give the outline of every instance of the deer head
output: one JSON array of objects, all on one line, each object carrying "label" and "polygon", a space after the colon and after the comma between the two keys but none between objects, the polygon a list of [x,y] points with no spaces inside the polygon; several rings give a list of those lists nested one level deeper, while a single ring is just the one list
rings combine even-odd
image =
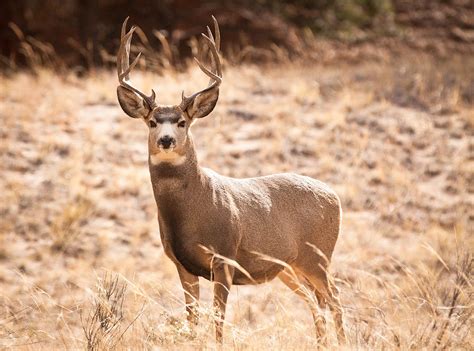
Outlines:
[{"label": "deer head", "polygon": [[169,106],[160,105],[155,102],[156,95],[153,90],[149,97],[134,87],[130,79],[130,72],[138,62],[141,54],[140,52],[133,62],[129,63],[130,46],[132,37],[137,27],[133,26],[128,32],[126,31],[128,16],[122,25],[120,46],[117,58],[117,67],[118,79],[120,84],[117,88],[118,99],[121,107],[128,116],[141,119],[146,123],[149,129],[149,136],[148,140],[150,157],[159,161],[170,162],[183,157],[189,144],[189,128],[194,120],[205,117],[211,113],[217,102],[219,94],[219,87],[222,81],[222,69],[219,56],[220,44],[220,33],[217,21],[213,16],[215,38],[208,26],[208,34],[202,34],[210,50],[212,67],[211,69],[206,68],[200,61],[194,58],[200,68],[210,79],[208,87],[187,97],[182,93],[180,104]]}]

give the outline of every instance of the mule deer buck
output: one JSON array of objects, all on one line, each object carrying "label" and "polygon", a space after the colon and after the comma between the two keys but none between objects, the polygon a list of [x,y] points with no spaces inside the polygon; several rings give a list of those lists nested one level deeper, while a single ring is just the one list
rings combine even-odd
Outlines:
[{"label": "mule deer buck", "polygon": [[232,285],[264,283],[277,277],[295,292],[306,299],[311,308],[318,338],[325,339],[325,321],[318,313],[317,303],[321,306],[329,305],[334,317],[339,341],[344,341],[342,310],[335,286],[326,271],[340,231],[341,211],[340,202],[336,194],[324,183],[305,176],[290,173],[243,179],[236,179],[220,175],[199,165],[190,128],[193,122],[210,114],[216,105],[223,76],[219,52],[221,39],[218,24],[213,16],[215,34],[208,28],[208,34],[201,34],[208,46],[212,68],[207,68],[196,58],[197,65],[211,81],[206,88],[189,96],[183,95],[179,105],[167,106],[156,104],[154,90],[149,97],[133,86],[130,80],[130,72],[137,63],[139,56],[130,65],[129,58],[131,40],[136,26],[126,31],[128,17],[123,24],[117,62],[119,84],[117,91],[120,106],[129,117],[143,120],[148,126],[149,167],[153,191],[157,206],[160,234],[165,253],[175,264],[183,287],[189,323],[196,324],[198,317],[196,308],[199,297],[199,276],[214,281],[214,306],[216,310],[216,339],[221,344],[223,339],[223,325],[227,298]]}]

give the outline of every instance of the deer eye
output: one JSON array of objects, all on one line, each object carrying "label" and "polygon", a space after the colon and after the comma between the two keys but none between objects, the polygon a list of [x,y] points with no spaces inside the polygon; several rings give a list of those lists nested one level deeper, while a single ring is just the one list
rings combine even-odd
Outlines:
[{"label": "deer eye", "polygon": [[155,123],[152,119],[150,122],[149,120],[149,125],[151,128],[155,128],[157,126],[156,121]]},{"label": "deer eye", "polygon": [[185,127],[186,123],[185,121],[182,121],[178,123],[178,127],[183,128]]}]

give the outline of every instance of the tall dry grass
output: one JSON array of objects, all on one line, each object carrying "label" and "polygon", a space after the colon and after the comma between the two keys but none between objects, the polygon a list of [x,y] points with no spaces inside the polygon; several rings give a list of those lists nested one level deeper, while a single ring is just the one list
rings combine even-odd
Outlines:
[{"label": "tall dry grass", "polygon": [[[407,61],[394,65],[382,62],[324,67],[311,64],[227,67],[220,100],[213,116],[198,122],[193,130],[201,163],[229,176],[245,177],[290,170],[319,178],[335,188],[343,201],[343,229],[331,266],[344,305],[348,344],[337,346],[333,323],[328,319],[329,349],[472,349],[473,286],[472,247],[472,203],[470,140],[473,132],[471,83],[468,64]],[[200,325],[194,331],[185,321],[182,291],[173,265],[162,252],[146,162],[146,127],[124,116],[117,105],[115,95],[116,78],[112,72],[98,71],[84,78],[38,69],[35,75],[20,73],[0,78],[1,151],[0,252],[0,346],[15,349],[215,349],[210,283],[203,281]],[[232,287],[225,329],[225,349],[312,349],[317,347],[311,317],[303,301],[277,281],[254,287]],[[158,86],[160,103],[177,103],[182,88],[189,92],[207,82],[197,69],[161,76],[136,72],[135,81],[145,91]]]}]

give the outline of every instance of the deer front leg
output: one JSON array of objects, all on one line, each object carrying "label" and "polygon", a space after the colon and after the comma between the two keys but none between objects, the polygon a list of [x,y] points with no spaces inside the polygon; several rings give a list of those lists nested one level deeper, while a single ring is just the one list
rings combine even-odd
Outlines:
[{"label": "deer front leg", "polygon": [[215,260],[212,268],[214,287],[214,299],[213,303],[216,314],[215,322],[216,340],[221,345],[223,341],[223,325],[225,318],[225,313],[227,300],[233,280],[234,268],[222,262],[215,262],[221,260]]},{"label": "deer front leg", "polygon": [[199,278],[191,274],[181,265],[177,263],[177,268],[180,280],[184,291],[186,307],[187,315],[187,319],[193,326],[197,325],[199,316],[197,309],[199,301]]}]

